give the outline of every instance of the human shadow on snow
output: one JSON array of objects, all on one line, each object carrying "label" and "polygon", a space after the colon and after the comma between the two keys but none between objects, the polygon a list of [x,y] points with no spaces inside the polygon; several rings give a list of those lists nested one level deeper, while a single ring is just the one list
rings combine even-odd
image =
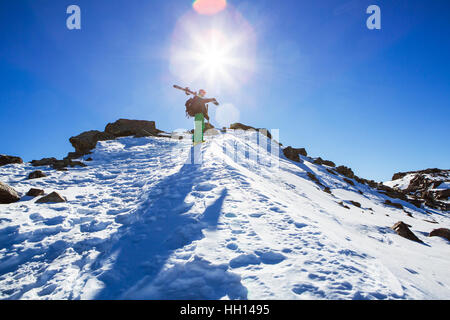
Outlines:
[{"label": "human shadow on snow", "polygon": [[[211,175],[209,170],[204,168],[200,171],[201,165],[185,164],[179,171],[156,184],[150,191],[147,199],[137,211],[131,223],[125,223],[120,229],[108,250],[99,256],[92,266],[95,274],[104,286],[93,299],[219,299],[227,295],[233,299],[247,299],[247,289],[241,285],[239,276],[229,273],[227,265],[213,265],[209,262],[196,256],[189,260],[190,256],[186,256],[186,261],[179,263],[174,267],[161,271],[174,251],[203,238],[203,229],[210,229],[214,230],[217,226],[223,203],[227,195],[227,188],[223,189],[217,199],[203,212],[185,214],[194,206],[184,201],[196,184],[210,180]],[[190,287],[183,289],[183,285],[190,282],[192,277],[197,277],[199,285],[190,283]],[[215,279],[208,279],[208,275],[215,275]],[[173,288],[176,283],[179,288]]]}]

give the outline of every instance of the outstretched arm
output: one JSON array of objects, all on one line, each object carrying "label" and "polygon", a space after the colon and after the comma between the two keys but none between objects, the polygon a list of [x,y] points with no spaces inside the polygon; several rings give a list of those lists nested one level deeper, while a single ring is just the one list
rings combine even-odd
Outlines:
[{"label": "outstretched arm", "polygon": [[209,99],[204,99],[205,101],[205,103],[209,103],[211,102],[217,105],[218,105],[218,103],[216,99],[214,98],[207,98]]}]

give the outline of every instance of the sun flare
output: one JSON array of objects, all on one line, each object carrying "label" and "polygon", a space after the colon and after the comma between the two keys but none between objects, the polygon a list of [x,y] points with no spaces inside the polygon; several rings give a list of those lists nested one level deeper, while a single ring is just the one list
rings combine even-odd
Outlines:
[{"label": "sun flare", "polygon": [[174,34],[174,39],[171,51],[171,71],[185,83],[193,86],[208,87],[217,90],[227,89],[234,90],[249,78],[253,71],[254,65],[253,55],[254,43],[253,30],[239,14],[235,13],[229,15],[225,13],[220,17],[210,18],[207,24],[202,24],[198,18],[191,18],[188,14],[178,26]]}]

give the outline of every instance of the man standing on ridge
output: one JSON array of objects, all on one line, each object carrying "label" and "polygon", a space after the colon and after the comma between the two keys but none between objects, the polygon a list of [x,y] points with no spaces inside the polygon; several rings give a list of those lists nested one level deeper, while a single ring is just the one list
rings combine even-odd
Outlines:
[{"label": "man standing on ridge", "polygon": [[184,91],[188,94],[193,94],[194,96],[187,101],[185,105],[186,107],[186,114],[190,117],[194,117],[195,125],[193,139],[194,146],[199,143],[204,142],[203,137],[205,126],[204,118],[205,118],[209,121],[208,108],[206,104],[211,102],[218,106],[219,104],[215,98],[204,98],[206,94],[205,90],[201,89],[198,94],[189,90],[188,88],[182,88],[178,86],[173,86],[176,88]]}]

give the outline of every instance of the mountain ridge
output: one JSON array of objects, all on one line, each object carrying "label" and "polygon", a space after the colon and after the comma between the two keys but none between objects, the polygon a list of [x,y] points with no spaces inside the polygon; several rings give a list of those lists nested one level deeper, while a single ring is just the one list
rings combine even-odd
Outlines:
[{"label": "mountain ridge", "polygon": [[[406,201],[391,197],[353,175],[350,168],[340,168],[299,151],[298,162],[286,158],[280,145],[261,132],[226,129],[206,136],[206,143],[193,149],[189,133],[179,133],[180,139],[161,133],[141,138],[125,137],[99,141],[91,152],[77,159],[87,166],[74,166],[66,171],[40,166],[46,177],[29,180],[25,178],[35,167],[30,163],[6,165],[0,168],[0,178],[23,194],[31,187],[60,193],[66,203],[38,203],[28,196],[15,203],[1,206],[0,219],[0,299],[325,299],[399,299],[448,298],[450,285],[446,272],[450,267],[446,254],[450,242],[433,230],[450,228],[449,216],[442,211],[424,206],[419,208]],[[420,242],[410,241],[406,227]]]}]

